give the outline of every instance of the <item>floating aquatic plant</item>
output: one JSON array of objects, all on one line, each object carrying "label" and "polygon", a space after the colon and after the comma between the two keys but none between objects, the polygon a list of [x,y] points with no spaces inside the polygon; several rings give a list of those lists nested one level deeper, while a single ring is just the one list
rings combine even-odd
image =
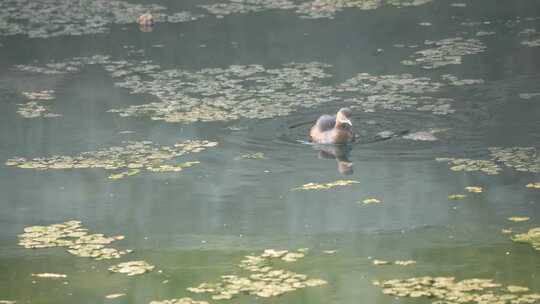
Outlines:
[{"label": "floating aquatic plant", "polygon": [[462,194],[451,194],[453,195],[449,195],[448,198],[450,200],[462,200],[466,198],[466,195]]},{"label": "floating aquatic plant", "polygon": [[449,74],[445,74],[441,76],[443,80],[448,81],[450,85],[459,86],[470,85],[474,85],[483,84],[485,80],[479,79],[460,79],[457,77],[453,75]]},{"label": "floating aquatic plant", "polygon": [[527,188],[540,189],[540,182],[535,182],[537,183],[530,183],[526,185]]},{"label": "floating aquatic plant", "polygon": [[412,260],[401,260],[391,261],[376,259],[374,260],[373,260],[372,264],[377,266],[388,265],[389,265],[408,266],[416,264],[416,261]]},{"label": "floating aquatic plant", "polygon": [[532,245],[534,249],[539,250],[540,252],[540,227],[530,229],[527,233],[517,234],[512,237],[512,240],[516,242],[524,243],[528,243]]},{"label": "floating aquatic plant", "polygon": [[110,175],[109,179],[118,179],[137,174],[142,170],[153,172],[177,172],[186,167],[189,167],[199,162],[189,162],[178,164],[169,164],[165,163],[187,154],[201,152],[208,148],[217,146],[218,143],[204,140],[189,140],[177,143],[173,146],[160,146],[148,141],[137,142],[129,141],[123,146],[117,146],[106,149],[95,151],[82,153],[76,156],[55,156],[30,159],[20,158],[13,158],[8,160],[5,164],[9,166],[14,166],[25,169],[44,170],[79,169],[83,169],[100,168],[106,170],[122,171]]},{"label": "floating aquatic plant", "polygon": [[130,262],[125,262],[112,266],[108,268],[111,272],[127,274],[129,276],[140,275],[151,271],[156,267],[144,261],[128,261]]},{"label": "floating aquatic plant", "polygon": [[196,287],[189,287],[188,291],[196,293],[210,293],[214,300],[230,299],[241,293],[263,297],[271,297],[276,296],[302,288],[318,286],[326,284],[325,280],[309,278],[305,275],[286,270],[274,268],[272,261],[276,259],[280,259],[284,261],[292,262],[304,256],[303,252],[292,252],[285,250],[280,250],[266,249],[264,253],[258,256],[247,256],[240,262],[239,267],[244,270],[252,273],[248,276],[230,275],[222,275],[220,283],[203,283]]},{"label": "floating aquatic plant", "polygon": [[530,217],[526,217],[512,216],[514,217],[509,217],[508,220],[514,222],[522,222],[527,221],[531,218]]},{"label": "floating aquatic plant", "polygon": [[479,171],[491,175],[499,174],[501,168],[494,162],[490,160],[476,160],[464,158],[436,158],[437,161],[442,162],[446,162],[451,165],[450,170],[455,171],[463,171],[470,172]]},{"label": "floating aquatic plant", "polygon": [[19,34],[26,35],[32,38],[46,38],[66,35],[75,36],[93,34],[108,33],[110,25],[135,23],[140,14],[151,12],[157,22],[185,22],[195,20],[203,16],[187,12],[179,12],[169,15],[165,14],[166,7],[153,4],[143,5],[117,0],[5,0],[0,2],[0,35],[15,35]]},{"label": "floating aquatic plant", "polygon": [[126,296],[126,294],[124,293],[113,293],[115,294],[110,294],[105,296],[106,299],[114,299]]},{"label": "floating aquatic plant", "polygon": [[253,153],[250,153],[244,154],[234,159],[237,159],[235,160],[246,159],[265,159],[265,156],[263,152],[257,152]]},{"label": "floating aquatic plant", "polygon": [[43,101],[46,101],[54,99],[54,90],[43,90],[45,91],[31,92],[22,92],[23,96],[28,100],[26,103],[20,104],[18,106],[17,113],[25,118],[36,118],[38,117],[49,118],[62,116],[59,114],[51,113],[46,105],[43,105]]},{"label": "floating aquatic plant", "polygon": [[110,57],[96,55],[91,57],[79,57],[60,62],[53,62],[43,66],[23,65],[14,66],[17,70],[47,74],[61,74],[79,71],[84,65],[97,64],[103,65],[115,80],[115,85],[126,89],[135,94],[147,94],[158,98],[156,102],[109,110],[123,117],[148,117],[152,119],[175,123],[189,123],[199,121],[228,121],[242,118],[261,119],[288,115],[302,108],[311,107],[337,100],[343,100],[355,108],[370,112],[380,109],[397,110],[415,109],[441,115],[452,113],[452,99],[440,97],[435,98],[428,95],[440,91],[446,84],[433,81],[426,77],[414,77],[409,74],[387,75],[373,75],[361,73],[340,84],[329,86],[328,82],[331,66],[316,62],[286,64],[280,67],[270,68],[259,65],[235,65],[224,68],[210,68],[193,71],[180,69],[163,69],[158,65],[146,60],[125,60],[113,61]]},{"label": "floating aquatic plant", "polygon": [[97,260],[118,258],[130,252],[129,250],[120,250],[107,246],[118,239],[115,237],[107,237],[102,234],[90,234],[86,228],[83,228],[80,221],[68,221],[63,223],[46,226],[32,226],[24,228],[24,233],[19,236],[19,245],[24,247],[33,249],[59,247],[65,247],[69,253],[81,257],[90,257]]},{"label": "floating aquatic plant", "polygon": [[479,279],[479,278],[457,281],[452,277],[427,277],[418,277],[400,280],[398,279],[383,281],[374,281],[373,284],[382,288],[382,292],[387,295],[402,297],[420,298],[421,297],[432,299],[433,303],[455,304],[462,303],[476,303],[480,304],[487,303],[510,303],[514,304],[535,303],[540,299],[540,294],[535,293],[521,294],[516,294],[499,284],[490,279]]},{"label": "floating aquatic plant", "polygon": [[185,298],[173,299],[166,300],[160,301],[151,301],[150,304],[209,304],[208,302],[204,301],[200,301],[192,300],[194,299],[187,297],[183,297]]},{"label": "floating aquatic plant", "polygon": [[376,204],[381,203],[381,201],[375,198],[367,198],[362,201],[363,204]]},{"label": "floating aquatic plant", "polygon": [[519,94],[519,96],[521,99],[526,99],[526,100],[538,97],[540,97],[540,93],[523,93]]},{"label": "floating aquatic plant", "polygon": [[452,64],[462,64],[462,56],[477,54],[484,52],[486,48],[482,42],[476,39],[465,39],[461,37],[457,37],[453,38],[449,38],[436,41],[427,41],[423,44],[433,47],[418,51],[413,54],[410,59],[402,61],[403,65],[419,66],[425,69],[433,69]]},{"label": "floating aquatic plant", "polygon": [[44,278],[58,279],[63,278],[67,278],[67,276],[66,274],[52,273],[35,273],[37,274],[32,274],[33,277]]},{"label": "floating aquatic plant", "polygon": [[483,188],[482,187],[474,186],[468,186],[464,188],[466,189],[466,190],[471,193],[481,193],[483,192]]},{"label": "floating aquatic plant", "polygon": [[277,9],[282,10],[293,10],[303,18],[315,19],[320,18],[334,18],[336,13],[345,9],[349,9],[372,10],[384,6],[402,7],[423,5],[432,1],[430,0],[336,0],[244,0],[240,1],[234,0],[223,0],[217,3],[206,5],[198,5],[205,9],[211,14],[215,15],[219,18],[232,14],[241,14],[258,12]]},{"label": "floating aquatic plant", "polygon": [[305,184],[299,187],[291,189],[294,191],[299,190],[325,190],[337,187],[348,186],[353,184],[357,184],[360,182],[353,180],[338,180],[338,181],[326,183],[311,183]]},{"label": "floating aquatic plant", "polygon": [[540,173],[540,154],[536,148],[532,147],[516,147],[508,148],[494,147],[490,147],[489,150],[493,159],[504,164],[505,165],[519,171],[523,172]]}]

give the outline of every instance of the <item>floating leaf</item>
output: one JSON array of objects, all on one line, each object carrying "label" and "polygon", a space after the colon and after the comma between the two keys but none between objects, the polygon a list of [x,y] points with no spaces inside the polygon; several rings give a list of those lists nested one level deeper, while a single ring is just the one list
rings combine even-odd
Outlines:
[{"label": "floating leaf", "polygon": [[490,175],[494,175],[498,174],[501,169],[495,162],[488,160],[476,160],[464,158],[436,158],[437,161],[442,162],[446,162],[451,165],[450,170],[455,171],[463,171],[470,172],[479,171]]},{"label": "floating leaf", "polygon": [[325,190],[330,189],[336,187],[346,186],[359,183],[358,181],[350,180],[338,180],[338,181],[327,183],[311,183],[305,184],[299,187],[291,189],[294,191],[301,190]]},{"label": "floating leaf", "polygon": [[512,293],[517,293],[528,292],[529,290],[529,288],[520,286],[513,285],[509,285],[508,287],[507,285],[507,290]]},{"label": "floating leaf", "polygon": [[265,156],[263,152],[255,152],[257,153],[252,153],[244,154],[234,159],[237,159],[235,160],[246,159],[265,159]]},{"label": "floating leaf", "polygon": [[517,171],[526,172],[536,173],[540,173],[540,154],[536,148],[530,147],[516,147],[508,148],[494,147],[490,147],[489,150],[493,159],[504,164],[505,165],[514,169]]},{"label": "floating leaf", "polygon": [[383,265],[390,265],[391,263],[391,262],[384,260],[382,260],[376,259],[372,261],[373,265],[378,265],[376,266]]},{"label": "floating leaf", "polygon": [[394,262],[395,265],[406,266],[408,266],[416,264],[416,261],[412,260],[398,260]]},{"label": "floating leaf", "polygon": [[156,267],[144,261],[128,261],[130,262],[125,262],[112,266],[108,268],[111,272],[127,274],[129,276],[140,275],[153,270]]}]

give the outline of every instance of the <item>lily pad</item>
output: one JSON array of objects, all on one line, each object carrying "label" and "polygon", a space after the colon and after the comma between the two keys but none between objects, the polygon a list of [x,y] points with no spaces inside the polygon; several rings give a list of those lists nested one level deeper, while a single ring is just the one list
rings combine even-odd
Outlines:
[{"label": "lily pad", "polygon": [[126,296],[126,294],[124,293],[113,293],[115,294],[110,294],[105,296],[106,299],[114,299]]}]

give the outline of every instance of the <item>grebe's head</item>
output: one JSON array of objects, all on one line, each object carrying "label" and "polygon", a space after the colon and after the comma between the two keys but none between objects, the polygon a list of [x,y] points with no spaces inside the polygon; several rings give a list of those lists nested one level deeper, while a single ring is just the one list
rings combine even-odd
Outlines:
[{"label": "grebe's head", "polygon": [[337,112],[336,119],[336,125],[339,126],[348,127],[352,127],[352,123],[350,119],[352,115],[352,111],[348,108],[342,108]]}]

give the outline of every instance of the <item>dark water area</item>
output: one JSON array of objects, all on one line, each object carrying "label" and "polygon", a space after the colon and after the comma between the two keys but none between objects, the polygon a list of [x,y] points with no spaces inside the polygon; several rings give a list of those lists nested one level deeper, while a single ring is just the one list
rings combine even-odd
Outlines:
[{"label": "dark water area", "polygon": [[[30,39],[26,34],[0,35],[0,294],[0,299],[28,303],[141,303],[188,296],[213,303],[420,303],[432,303],[434,299],[387,296],[371,281],[427,276],[492,279],[501,284],[527,286],[531,293],[540,293],[540,253],[532,245],[513,242],[511,236],[540,226],[540,190],[525,186],[540,180],[540,93],[540,47],[521,43],[540,38],[540,34],[525,29],[540,31],[540,1],[465,0],[466,7],[454,6],[452,1],[434,0],[423,5],[398,8],[390,4],[370,11],[349,7],[335,13],[334,18],[305,19],[292,9],[230,14],[218,19],[210,14],[194,21],[176,23],[158,22],[151,32],[141,32],[136,23],[108,25],[107,33]],[[78,71],[60,74],[22,72],[16,65],[38,66],[96,55],[109,55],[112,61],[150,60],[162,70],[179,69],[194,73],[202,69],[258,64],[273,70],[294,62],[316,62],[331,65],[319,86],[336,87],[359,74],[382,75],[408,74],[446,84],[431,95],[451,99],[451,112],[439,114],[414,106],[396,110],[378,106],[372,111],[333,92],[335,100],[295,106],[284,116],[173,123],[145,116],[121,116],[108,110],[160,102],[160,96],[147,92],[130,92],[104,67],[112,63],[83,65]],[[125,141],[148,141],[167,146],[186,140],[209,140],[219,143],[217,147],[179,157],[181,161],[201,161],[198,165],[175,172],[144,172],[117,180],[107,179],[111,172],[101,169],[31,170],[3,164],[13,157],[35,158],[56,155],[72,155],[121,145]],[[287,268],[326,281],[326,285],[305,288],[267,299],[244,294],[229,300],[213,300],[208,294],[193,294],[185,289],[206,282],[218,282],[223,274],[239,273],[237,265],[245,255],[257,255],[269,248],[292,250],[309,247],[307,256]],[[59,223],[77,219],[92,232],[126,236],[113,246],[134,251],[120,259],[98,261],[69,254],[62,248],[27,249],[17,244],[24,227]],[[352,125],[360,140],[344,150],[330,148],[339,158],[325,157],[318,147],[307,143],[310,125],[322,114],[333,114],[342,106],[353,107]],[[486,47],[483,52],[461,55],[461,63],[430,69],[402,64],[403,60],[415,60],[415,52],[436,47],[426,42],[455,37],[478,40]],[[62,117],[25,118],[17,112],[26,101],[23,92],[54,90],[54,99],[37,101]],[[441,157],[493,160],[501,169],[495,176],[476,171],[452,171],[448,163],[435,160]],[[522,171],[490,155],[490,147],[528,147],[532,149]],[[108,272],[107,267],[128,260],[144,260],[156,266],[154,272],[132,277]],[[187,10],[201,12],[198,1],[147,1],[128,2],[160,5],[171,11]],[[349,179],[360,183],[325,190],[293,191],[306,183],[326,183]],[[386,140],[372,140],[382,131],[432,134],[437,140],[425,141],[397,134]],[[449,85],[441,78],[447,74],[483,82],[467,85]],[[373,259],[417,261],[413,266],[373,265]],[[32,277],[31,273],[63,273],[67,278],[54,280]],[[407,94],[384,83],[382,90],[372,94]],[[467,193],[466,186],[481,186],[483,193]],[[263,159],[246,159],[243,154],[263,153]],[[448,200],[449,194],[467,194],[464,200]],[[530,217],[522,223],[507,220],[513,216]],[[126,293],[116,300],[104,299],[107,294]],[[362,204],[365,198],[378,198],[379,204]],[[143,80],[157,76],[140,72]],[[512,234],[502,234],[501,229],[512,229]],[[346,175],[342,166],[353,166]]]}]

